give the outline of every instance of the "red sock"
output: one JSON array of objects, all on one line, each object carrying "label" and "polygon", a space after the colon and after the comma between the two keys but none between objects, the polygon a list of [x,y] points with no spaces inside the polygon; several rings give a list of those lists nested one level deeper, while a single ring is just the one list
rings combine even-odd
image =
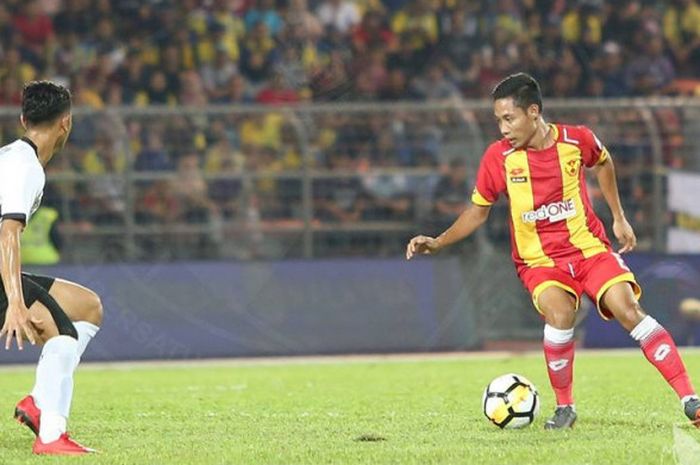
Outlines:
[{"label": "red sock", "polygon": [[573,388],[573,367],[575,342],[573,339],[568,342],[561,344],[557,344],[544,339],[544,352],[549,378],[556,397],[557,405],[570,405],[574,404],[573,396],[572,392]]},{"label": "red sock", "polygon": [[687,396],[694,395],[695,391],[690,380],[682,360],[671,335],[660,325],[656,322],[656,327],[647,335],[639,341],[642,351],[651,364],[653,364],[681,399]]}]

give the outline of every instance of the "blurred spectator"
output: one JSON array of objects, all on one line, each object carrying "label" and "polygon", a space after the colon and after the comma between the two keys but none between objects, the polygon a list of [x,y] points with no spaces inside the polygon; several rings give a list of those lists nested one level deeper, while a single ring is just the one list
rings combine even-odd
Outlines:
[{"label": "blurred spectator", "polygon": [[363,191],[359,176],[347,176],[348,172],[354,170],[354,163],[350,155],[339,150],[328,157],[329,163],[328,168],[333,171],[337,171],[346,174],[341,179],[331,178],[314,180],[313,189],[314,218],[321,221],[338,222],[351,222],[360,220],[367,207],[367,196]]},{"label": "blurred spectator", "polygon": [[179,95],[179,100],[182,105],[191,106],[205,106],[208,102],[208,97],[200,75],[193,70],[182,72],[179,79],[182,83]]},{"label": "blurred spectator", "polygon": [[38,0],[29,0],[23,4],[19,13],[14,16],[13,21],[13,25],[19,33],[25,45],[29,47],[38,55],[43,55],[49,42],[53,39],[54,32],[52,19],[49,15],[42,11]]},{"label": "blurred spectator", "polygon": [[429,67],[424,77],[415,79],[412,88],[413,93],[419,98],[429,100],[434,100],[445,99],[460,96],[459,90],[456,85],[446,78],[444,71],[440,65],[434,64]]},{"label": "blurred spectator", "polygon": [[[124,105],[175,104],[193,96],[179,82],[184,71],[196,71],[201,77],[208,102],[246,102],[274,80],[275,71],[283,74],[288,90],[319,100],[381,98],[387,73],[399,68],[407,82],[425,84],[425,64],[440,63],[445,78],[465,97],[479,97],[507,74],[521,69],[535,75],[549,94],[573,96],[598,96],[601,79],[605,96],[667,92],[676,75],[687,79],[674,85],[673,89],[693,89],[692,80],[700,75],[700,8],[696,0],[625,0],[618,2],[580,0],[575,2],[527,0],[501,0],[490,2],[417,0],[379,1],[330,0],[308,4],[308,0],[240,0],[232,3],[226,0],[186,0],[174,7],[165,2],[110,2],[106,0],[68,0],[54,3],[55,8],[43,11],[38,0],[0,5],[0,80],[7,72],[20,76],[20,80],[49,77],[64,83],[78,75],[103,100],[113,81],[121,86]],[[573,82],[564,83],[559,71],[569,72],[569,53],[575,58]],[[672,72],[657,53],[658,47],[669,49]],[[662,36],[665,40],[648,49],[647,38]],[[619,67],[629,70],[626,83],[620,84]],[[653,64],[650,72],[639,72],[644,60]],[[245,80],[231,79],[239,72]],[[425,99],[434,97],[419,90]],[[642,48],[647,58],[637,56]],[[399,73],[392,75],[398,84]]]},{"label": "blurred spectator", "polygon": [[276,48],[275,42],[270,36],[265,22],[257,22],[243,40],[241,53],[240,68],[242,73],[249,81],[255,85],[262,85],[265,79],[269,78],[275,56]]},{"label": "blurred spectator", "polygon": [[359,53],[380,48],[387,50],[392,50],[396,48],[397,42],[395,35],[389,28],[380,12],[370,10],[365,13],[360,24],[354,31],[352,37],[352,41],[355,48]]},{"label": "blurred spectator", "polygon": [[188,153],[181,156],[178,160],[176,174],[173,185],[173,193],[177,200],[179,212],[179,219],[188,223],[205,223],[211,220],[213,216],[218,215],[218,209],[216,205],[208,196],[207,185],[204,179],[200,164],[199,156],[195,153]]},{"label": "blurred spectator", "polygon": [[467,179],[466,161],[461,158],[450,161],[448,172],[440,178],[433,194],[433,201],[434,209],[432,217],[436,223],[436,229],[440,229],[450,225],[463,211],[466,207],[471,194],[471,188]]},{"label": "blurred spectator", "polygon": [[670,59],[664,55],[664,47],[662,38],[657,36],[648,37],[642,54],[635,57],[627,66],[625,73],[626,84],[634,95],[647,95],[655,92],[659,93],[663,92],[666,87],[670,85],[675,75],[674,69]]},{"label": "blurred spectator", "polygon": [[332,51],[329,58],[329,63],[322,68],[317,68],[311,77],[310,86],[314,100],[322,101],[325,100],[343,100],[350,94],[352,83],[345,63],[341,52],[337,51]]},{"label": "blurred spectator", "polygon": [[416,50],[429,48],[438,41],[439,28],[436,14],[431,4],[430,0],[411,0],[407,6],[397,13],[392,18],[391,25],[393,32],[399,35],[406,34],[412,49]]},{"label": "blurred spectator", "polygon": [[134,162],[134,169],[138,171],[167,171],[172,170],[172,164],[168,153],[165,151],[163,141],[159,131],[151,129],[146,135],[146,142],[145,147],[142,151],[138,153]]},{"label": "blurred spectator", "polygon": [[562,24],[562,36],[565,41],[571,43],[578,43],[584,40],[588,40],[591,44],[598,44],[602,41],[603,27],[603,20],[602,13],[599,2],[588,0],[579,0],[576,7],[572,9],[563,17]]},{"label": "blurred spectator", "polygon": [[7,6],[3,4],[0,4],[0,52],[2,52],[4,47],[8,44],[10,44],[15,34],[15,27],[13,23],[13,19]]},{"label": "blurred spectator", "polygon": [[262,88],[256,97],[256,102],[264,104],[288,104],[297,102],[301,99],[299,93],[292,87],[287,85],[283,76],[279,73],[275,73],[269,85]]},{"label": "blurred spectator", "polygon": [[603,53],[601,71],[601,76],[603,80],[603,95],[606,97],[619,97],[629,95],[629,90],[625,78],[623,67],[623,59],[620,45],[615,42],[607,42],[603,48]]},{"label": "blurred spectator", "polygon": [[389,71],[385,84],[380,90],[378,96],[377,96],[379,100],[396,100],[407,99],[409,96],[408,87],[406,77],[401,69],[394,69]]},{"label": "blurred spectator", "polygon": [[[393,221],[406,220],[411,218],[413,206],[413,197],[409,189],[409,179],[403,172],[390,172],[379,174],[370,171],[362,177],[363,190],[367,196],[365,210],[362,217],[367,220]],[[377,152],[372,164],[372,168],[386,169],[396,168],[396,158],[392,151],[383,146],[391,146],[391,134],[382,133]]]},{"label": "blurred spectator", "polygon": [[[135,204],[135,218],[137,223],[146,224],[159,224],[163,225],[172,223],[177,219],[180,212],[177,198],[173,192],[172,181],[163,179],[154,182],[142,190]],[[156,248],[156,244],[151,245]]]},{"label": "blurred spectator", "polygon": [[355,71],[353,74],[355,77],[355,97],[361,100],[369,100],[376,99],[379,92],[386,80],[387,76],[387,70],[385,64],[385,55],[381,49],[377,49],[360,56],[354,64]]},{"label": "blurred spectator", "polygon": [[642,27],[641,20],[641,14],[642,6],[640,0],[626,0],[612,3],[608,6],[609,10],[609,16],[602,32],[604,41],[612,41],[620,44],[631,43],[633,38],[634,33]]},{"label": "blurred spectator", "polygon": [[271,35],[276,36],[283,28],[284,24],[282,19],[275,9],[275,0],[257,0],[255,6],[247,10],[245,17],[245,26],[249,29],[259,22],[263,22],[266,26]]},{"label": "blurred spectator", "polygon": [[356,25],[360,22],[361,18],[360,12],[355,2],[347,0],[328,0],[321,3],[317,11],[317,15],[323,27],[332,26],[342,34],[348,33]]},{"label": "blurred spectator", "polygon": [[218,98],[213,99],[211,103],[236,103],[240,104],[251,103],[255,100],[248,87],[248,83],[242,75],[237,74],[231,77],[222,91]]},{"label": "blurred spectator", "polygon": [[308,10],[307,0],[290,0],[286,14],[286,27],[294,31],[298,31],[298,38],[302,40],[308,40],[315,41],[319,39],[323,32],[323,26],[317,17]]}]

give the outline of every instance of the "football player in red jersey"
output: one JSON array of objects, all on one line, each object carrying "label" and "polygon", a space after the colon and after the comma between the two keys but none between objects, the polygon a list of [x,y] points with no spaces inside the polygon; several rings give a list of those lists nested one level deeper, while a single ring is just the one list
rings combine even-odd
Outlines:
[{"label": "football player in red jersey", "polygon": [[[545,423],[546,430],[572,427],[577,418],[573,396],[574,328],[575,315],[583,293],[591,299],[604,319],[616,319],[640,345],[645,357],[654,365],[680,398],[685,415],[700,428],[700,403],[671,335],[638,305],[641,289],[633,274],[619,255],[634,249],[637,237],[626,218],[620,201],[612,158],[598,138],[587,127],[547,123],[542,116],[542,101],[539,83],[528,74],[518,73],[503,80],[493,89],[494,115],[503,138],[488,147],[481,160],[471,204],[449,228],[436,238],[420,235],[410,239],[405,255],[409,260],[416,254],[432,254],[468,236],[487,220],[491,206],[502,193],[509,201],[512,255],[519,277],[532,296],[533,303],[544,319],[544,351],[549,377],[557,402],[554,416]],[[613,217],[613,233],[622,246],[617,253],[613,250],[600,220],[592,209],[586,189],[584,166],[594,173]]]}]

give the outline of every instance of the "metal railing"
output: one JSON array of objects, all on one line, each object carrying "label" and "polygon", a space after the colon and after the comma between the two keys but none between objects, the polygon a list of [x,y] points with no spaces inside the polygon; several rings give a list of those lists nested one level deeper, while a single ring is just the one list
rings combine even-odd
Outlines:
[{"label": "metal railing", "polygon": [[[113,107],[100,111],[81,108],[74,110],[74,132],[67,147],[48,166],[45,202],[60,210],[64,261],[82,262],[219,258],[239,259],[400,254],[407,238],[417,232],[438,233],[467,202],[481,154],[488,143],[498,137],[490,102],[463,100],[431,103],[318,104],[283,108],[250,106],[172,107]],[[667,168],[700,169],[700,149],[696,140],[700,100],[648,99],[642,100],[554,100],[545,102],[545,116],[551,121],[589,125],[609,148],[616,162],[623,204],[639,236],[641,249],[663,251],[666,224],[664,179]],[[485,244],[499,245],[508,243],[502,204],[478,240]],[[0,108],[0,132],[4,144],[20,135],[17,123],[18,108]],[[607,209],[595,187],[590,192],[597,210],[605,220]],[[437,208],[438,202],[453,213]]]}]

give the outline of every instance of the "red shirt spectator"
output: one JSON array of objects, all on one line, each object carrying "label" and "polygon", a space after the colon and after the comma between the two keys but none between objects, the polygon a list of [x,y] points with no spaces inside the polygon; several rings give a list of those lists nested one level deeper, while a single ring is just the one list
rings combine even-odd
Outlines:
[{"label": "red shirt spectator", "polygon": [[389,50],[395,50],[397,43],[396,38],[394,34],[383,21],[382,15],[378,12],[372,11],[368,11],[364,16],[361,23],[352,33],[352,41],[356,49],[361,51],[373,49],[380,46],[384,47]]},{"label": "red shirt spectator", "polygon": [[13,21],[14,25],[20,33],[27,45],[34,47],[42,47],[53,34],[53,26],[51,18],[47,15],[42,13],[37,1],[31,1],[25,7],[23,12],[15,16]]},{"label": "red shirt spectator", "polygon": [[264,104],[284,104],[295,103],[300,100],[300,95],[296,90],[292,89],[285,85],[283,77],[279,74],[275,74],[270,84],[262,89],[256,96],[256,102]]}]

